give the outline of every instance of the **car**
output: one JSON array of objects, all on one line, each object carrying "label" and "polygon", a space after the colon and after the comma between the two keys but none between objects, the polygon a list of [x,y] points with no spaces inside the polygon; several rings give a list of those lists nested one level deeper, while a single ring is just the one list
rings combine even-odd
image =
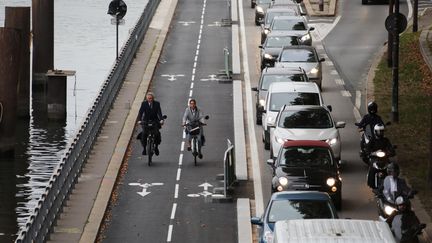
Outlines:
[{"label": "car", "polygon": [[258,46],[261,50],[260,54],[261,58],[261,71],[266,67],[273,67],[275,62],[278,58],[279,54],[284,46],[298,45],[302,43],[300,39],[297,35],[289,35],[285,34],[279,35],[281,34],[270,33],[263,44]]},{"label": "car", "polygon": [[268,34],[272,32],[276,31],[281,34],[285,33],[288,34],[293,34],[298,36],[302,41],[303,45],[312,45],[312,37],[309,31],[312,31],[316,28],[312,27],[309,27],[306,20],[303,16],[275,16],[272,21],[268,29],[261,30],[261,44],[264,42]]},{"label": "car", "polygon": [[317,83],[318,87],[322,90],[322,64],[325,60],[325,58],[320,58],[315,48],[311,46],[300,45],[298,46],[287,46],[282,49],[275,63],[275,67],[302,67],[307,73],[310,80]]},{"label": "car", "polygon": [[260,217],[251,217],[251,223],[258,226],[259,240],[260,243],[270,242],[273,237],[274,227],[276,222],[282,220],[309,219],[338,219],[338,214],[328,194],[323,192],[311,191],[285,191],[283,192],[279,192],[273,193],[262,216]]},{"label": "car", "polygon": [[267,125],[271,128],[270,137],[270,148],[271,146],[270,157],[272,158],[276,155],[285,141],[302,140],[317,140],[324,141],[329,144],[335,157],[336,161],[340,167],[341,153],[341,139],[339,129],[345,127],[346,123],[342,121],[334,122],[334,121],[328,108],[323,106],[285,106],[280,111],[274,123]]},{"label": "car", "polygon": [[252,90],[256,92],[256,125],[262,125],[262,112],[265,106],[265,100],[269,87],[272,83],[279,82],[309,82],[308,78],[304,70],[300,68],[265,68],[262,72],[257,87],[253,87]]},{"label": "car", "polygon": [[264,19],[262,24],[261,25],[261,44],[264,43],[267,34],[269,33],[269,29],[274,17],[279,16],[298,16],[300,15],[298,10],[296,6],[292,7],[284,8],[268,8],[266,11]]},{"label": "car", "polygon": [[281,82],[277,83],[272,83],[269,88],[266,96],[264,109],[262,112],[262,123],[263,131],[262,136],[264,143],[264,147],[266,150],[270,149],[270,126],[267,125],[269,124],[273,125],[281,108],[285,105],[323,105],[322,97],[318,87],[315,83],[311,82]]},{"label": "car", "polygon": [[266,10],[270,5],[272,1],[273,0],[256,0],[255,7],[255,24],[258,26],[262,23],[265,16],[265,12]]},{"label": "car", "polygon": [[340,210],[342,205],[342,181],[337,163],[334,158],[332,150],[329,144],[323,141],[309,140],[298,140],[294,141],[288,141],[284,143],[275,160],[270,158],[267,162],[272,168],[272,177],[271,188],[272,192],[285,191],[318,191],[325,192],[329,194],[336,208]]}]

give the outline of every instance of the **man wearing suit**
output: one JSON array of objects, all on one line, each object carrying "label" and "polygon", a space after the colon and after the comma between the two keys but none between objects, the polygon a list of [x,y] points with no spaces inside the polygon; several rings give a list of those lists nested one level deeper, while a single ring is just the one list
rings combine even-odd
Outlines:
[{"label": "man wearing suit", "polygon": [[400,172],[398,164],[394,163],[392,163],[388,165],[387,170],[388,176],[384,179],[383,186],[383,194],[388,202],[395,203],[396,198],[399,196],[407,197],[410,192],[412,191],[410,187],[409,187],[404,179],[398,177]]},{"label": "man wearing suit", "polygon": [[[159,155],[158,145],[161,143],[161,135],[159,130],[164,121],[162,115],[161,107],[159,102],[154,100],[154,96],[150,91],[146,96],[146,100],[142,102],[139,112],[138,116],[142,124],[143,123],[151,121],[156,122],[160,124],[156,130],[155,149],[155,155]],[[146,150],[148,131],[145,131],[143,126],[143,132],[141,138],[141,142],[144,148],[142,154],[146,156]]]}]

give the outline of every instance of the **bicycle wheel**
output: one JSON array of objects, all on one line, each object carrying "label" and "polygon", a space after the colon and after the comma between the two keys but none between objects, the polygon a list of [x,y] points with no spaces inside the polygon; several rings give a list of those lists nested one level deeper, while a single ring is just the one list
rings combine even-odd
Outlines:
[{"label": "bicycle wheel", "polygon": [[148,144],[147,142],[147,147],[148,161],[148,165],[150,166],[152,162],[153,150],[154,144],[153,139],[149,139]]},{"label": "bicycle wheel", "polygon": [[197,148],[198,150],[197,145],[197,140],[198,139],[194,138],[192,140],[192,151],[194,158],[194,164],[196,167],[197,163],[197,159],[198,153]]}]

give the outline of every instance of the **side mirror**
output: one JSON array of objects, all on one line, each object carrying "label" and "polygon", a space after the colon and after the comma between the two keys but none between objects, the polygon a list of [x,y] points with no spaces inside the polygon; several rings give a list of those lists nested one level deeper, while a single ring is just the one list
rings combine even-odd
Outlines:
[{"label": "side mirror", "polygon": [[261,49],[263,49],[263,45],[261,45],[257,46]]},{"label": "side mirror", "polygon": [[252,91],[258,92],[258,88],[256,87],[251,88]]},{"label": "side mirror", "polygon": [[204,119],[208,120],[209,118],[209,116],[207,114],[204,118]]},{"label": "side mirror", "polygon": [[167,119],[167,115],[163,115],[162,117],[164,120]]},{"label": "side mirror", "polygon": [[262,218],[257,217],[253,217],[251,218],[251,222],[253,225],[257,225],[262,226],[263,224],[262,220],[260,219]]},{"label": "side mirror", "polygon": [[274,160],[272,159],[268,159],[267,162],[267,164],[273,167],[274,167]]},{"label": "side mirror", "polygon": [[331,105],[327,105],[328,110],[331,112],[332,112],[332,106]]},{"label": "side mirror", "polygon": [[325,60],[325,58],[321,58],[320,57],[319,62],[324,62]]},{"label": "side mirror", "polygon": [[308,31],[312,31],[315,30],[315,27],[310,27]]},{"label": "side mirror", "polygon": [[266,110],[264,109],[260,112],[265,113],[266,113]]},{"label": "side mirror", "polygon": [[346,124],[344,121],[340,121],[336,122],[336,126],[337,130],[339,128],[345,128]]}]

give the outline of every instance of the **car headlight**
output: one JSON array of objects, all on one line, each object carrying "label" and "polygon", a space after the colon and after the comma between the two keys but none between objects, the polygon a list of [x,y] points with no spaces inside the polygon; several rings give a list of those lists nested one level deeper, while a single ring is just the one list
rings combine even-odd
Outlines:
[{"label": "car headlight", "polygon": [[335,185],[336,181],[334,178],[331,177],[326,180],[326,184],[330,187],[333,187]]},{"label": "car headlight", "polygon": [[264,108],[265,104],[265,100],[264,99],[260,99],[259,102],[260,106],[263,106]]},{"label": "car headlight", "polygon": [[302,41],[303,42],[310,40],[311,38],[310,34],[307,34],[303,36],[299,39]]},{"label": "car headlight", "polygon": [[264,238],[264,242],[271,243],[273,242],[273,232],[269,231],[265,231],[264,233],[264,237],[262,238]]},{"label": "car headlight", "polygon": [[257,6],[256,9],[257,12],[260,13],[264,13],[264,11],[262,7],[261,6]]},{"label": "car headlight", "polygon": [[284,144],[287,140],[276,136],[275,138],[276,142],[280,144]]},{"label": "car headlight", "polygon": [[271,54],[265,53],[264,55],[264,59],[274,59],[274,58]]},{"label": "car headlight", "polygon": [[288,179],[285,177],[279,177],[279,179],[278,180],[280,185],[284,186],[288,185]]},{"label": "car headlight", "polygon": [[265,29],[264,32],[264,34],[268,35],[266,34],[270,33],[270,30],[269,29]]},{"label": "car headlight", "polygon": [[311,69],[310,73],[313,74],[317,74],[319,72],[318,68],[315,67]]},{"label": "car headlight", "polygon": [[336,144],[338,140],[337,138],[333,138],[331,139],[327,139],[326,142],[327,143],[331,146],[332,145]]},{"label": "car headlight", "polygon": [[389,215],[388,216],[390,215],[395,211],[397,210],[395,208],[388,205],[385,205],[384,210],[385,214]]}]

